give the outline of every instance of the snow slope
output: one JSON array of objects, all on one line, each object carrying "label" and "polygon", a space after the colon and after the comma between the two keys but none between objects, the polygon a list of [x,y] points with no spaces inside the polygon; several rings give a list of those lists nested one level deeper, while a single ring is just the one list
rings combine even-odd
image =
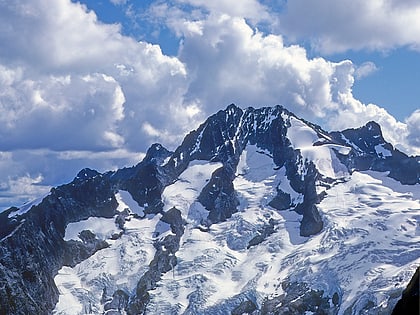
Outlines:
[{"label": "snow slope", "polygon": [[[160,237],[170,229],[166,226],[162,228],[159,215],[146,217],[142,219],[135,218],[131,214],[124,226],[125,230],[119,239],[111,240],[109,232],[114,230],[115,226],[114,219],[94,218],[68,225],[65,233],[68,238],[75,239],[75,231],[83,229],[91,230],[107,241],[110,246],[99,251],[73,268],[63,267],[58,273],[54,280],[60,293],[59,300],[53,314],[83,314],[91,312],[98,314],[103,313],[103,305],[100,301],[111,298],[104,293],[104,287],[109,295],[119,289],[128,292],[132,292],[140,278],[147,270],[148,265],[153,258],[155,253],[153,243],[156,237]],[[95,223],[91,226],[84,224],[88,222]],[[123,208],[127,207],[126,203]]]},{"label": "snow slope", "polygon": [[[337,177],[335,170],[331,175],[337,179],[318,206],[326,224],[319,234],[308,238],[299,236],[300,216],[291,210],[277,211],[267,204],[274,197],[277,187],[290,194],[294,203],[299,203],[303,197],[292,189],[286,177],[284,168],[278,169],[268,155],[257,147],[249,145],[242,153],[234,183],[240,202],[240,211],[225,222],[213,225],[207,233],[197,228],[206,211],[195,199],[220,163],[193,162],[175,183],[163,191],[164,211],[177,206],[187,223],[177,256],[178,263],[173,270],[163,275],[156,289],[151,291],[146,313],[155,314],[223,314],[245,299],[251,300],[260,307],[264,300],[287,294],[282,287],[282,283],[307,283],[315,290],[322,290],[329,299],[336,294],[342,303],[338,314],[357,314],[372,302],[379,307],[370,314],[391,310],[420,260],[420,217],[419,186],[404,186],[378,172],[358,172]],[[158,227],[160,215],[150,216],[141,219],[132,218],[126,224],[126,230],[119,240],[106,239],[111,245],[73,268],[63,267],[55,279],[61,295],[54,314],[82,314],[88,310],[99,313],[104,310],[100,300],[105,286],[108,293],[119,289],[132,293],[140,276],[146,271],[155,251],[153,246],[154,236],[170,233],[169,227]],[[67,227],[66,238],[75,238],[75,232],[87,227],[83,221]],[[260,243],[250,246],[250,242],[271,224],[274,228]],[[129,206],[123,201],[131,198],[125,193],[118,192],[119,211]],[[306,146],[316,138],[308,135]]]},{"label": "snow slope", "polygon": [[334,150],[346,155],[350,152],[350,147],[333,144],[326,144],[314,146],[317,141],[321,140],[315,131],[302,121],[291,116],[289,119],[291,125],[287,131],[287,136],[295,149],[299,149],[304,159],[314,162],[319,172],[326,177],[333,178],[344,176],[347,172],[346,167],[340,163],[335,154]]},{"label": "snow slope", "polygon": [[[270,158],[253,147],[249,147],[244,152],[234,187],[241,196],[241,211],[225,222],[215,225],[206,233],[188,226],[178,253],[178,264],[172,272],[165,274],[158,288],[151,293],[152,298],[148,308],[149,313],[181,313],[192,310],[194,314],[221,314],[245,296],[260,305],[264,297],[275,297],[284,293],[280,284],[285,281],[309,283],[313,289],[323,290],[326,296],[333,297],[335,292],[342,302],[339,313],[343,315],[348,308],[356,315],[372,301],[380,307],[370,312],[375,315],[381,311],[389,312],[420,261],[420,204],[418,198],[419,186],[405,186],[387,177],[385,173],[371,172],[356,173],[342,181],[337,182],[319,206],[326,222],[323,231],[316,236],[305,238],[299,236],[299,215],[288,210],[279,212],[269,207],[266,202],[273,193],[273,184],[283,177],[282,170],[275,170]],[[247,249],[247,244],[267,222],[269,218],[277,220],[275,232],[259,245]],[[390,187],[383,187],[384,180]]]}]

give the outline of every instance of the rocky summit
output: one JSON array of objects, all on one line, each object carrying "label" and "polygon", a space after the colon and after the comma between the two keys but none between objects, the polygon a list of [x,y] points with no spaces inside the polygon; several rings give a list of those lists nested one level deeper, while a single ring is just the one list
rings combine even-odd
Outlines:
[{"label": "rocky summit", "polygon": [[197,130],[191,131],[173,153],[159,144],[152,145],[143,160],[134,166],[104,173],[89,169],[81,170],[72,182],[52,189],[48,195],[19,207],[13,207],[0,213],[0,314],[309,314],[389,314],[407,309],[406,304],[416,299],[414,274],[420,260],[420,158],[405,155],[383,139],[380,126],[373,121],[360,128],[329,132],[296,116],[281,106],[241,109],[233,104],[209,117]]}]

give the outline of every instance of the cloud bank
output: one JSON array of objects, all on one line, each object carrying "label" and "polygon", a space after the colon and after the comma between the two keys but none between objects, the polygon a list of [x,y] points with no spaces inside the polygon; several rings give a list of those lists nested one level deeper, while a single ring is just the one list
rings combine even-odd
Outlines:
[{"label": "cloud bank", "polygon": [[344,0],[340,1],[326,0],[307,1],[303,0],[286,1],[285,7],[278,20],[280,31],[294,39],[309,39],[314,48],[326,54],[351,50],[367,49],[372,50],[387,50],[403,46],[408,46],[416,50],[420,50],[420,39],[418,35],[420,31],[420,2],[411,0]]},{"label": "cloud bank", "polygon": [[[83,5],[66,0],[23,0],[18,3],[0,1],[0,168],[0,207],[14,204],[48,191],[49,186],[69,181],[81,167],[90,167],[105,170],[137,163],[151,142],[160,142],[173,150],[188,130],[195,128],[207,116],[231,103],[235,103],[243,107],[281,104],[302,117],[320,123],[323,127],[337,129],[359,126],[370,120],[375,120],[382,124],[387,139],[409,153],[420,153],[419,129],[419,111],[414,112],[405,122],[398,122],[382,108],[373,104],[363,104],[352,96],[352,88],[355,79],[376,70],[373,64],[364,64],[358,69],[348,60],[332,62],[322,58],[308,58],[306,50],[298,45],[288,45],[281,34],[258,31],[258,24],[277,23],[267,7],[255,0],[250,0],[227,6],[226,1],[185,0],[153,3],[150,7],[148,21],[165,25],[180,42],[178,56],[168,56],[162,53],[160,47],[122,35],[120,26],[101,23],[94,12],[90,11]],[[298,7],[288,8],[286,14],[292,16],[299,13]],[[123,5],[128,1],[113,1],[114,4]]]}]

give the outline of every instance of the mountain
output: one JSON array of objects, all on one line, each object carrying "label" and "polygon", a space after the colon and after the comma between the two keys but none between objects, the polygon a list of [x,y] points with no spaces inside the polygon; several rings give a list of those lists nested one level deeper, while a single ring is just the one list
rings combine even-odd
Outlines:
[{"label": "mountain", "polygon": [[378,123],[370,122],[361,128],[330,132],[298,117],[281,106],[242,109],[232,104],[210,117],[197,129],[188,134],[173,153],[157,143],[150,147],[143,161],[134,166],[104,173],[89,169],[81,170],[72,182],[52,189],[48,195],[20,207],[13,207],[0,214],[0,314],[327,314],[390,314],[401,297],[400,307],[405,306],[404,297],[411,299],[413,289],[406,288],[420,263],[420,157],[409,157],[385,141]]}]

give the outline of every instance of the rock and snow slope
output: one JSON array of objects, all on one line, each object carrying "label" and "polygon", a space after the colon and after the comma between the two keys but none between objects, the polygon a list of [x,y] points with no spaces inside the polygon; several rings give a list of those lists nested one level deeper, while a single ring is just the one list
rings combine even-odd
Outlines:
[{"label": "rock and snow slope", "polygon": [[[85,314],[390,314],[420,262],[420,161],[418,157],[408,157],[383,140],[378,124],[370,123],[362,128],[329,133],[314,125],[300,119],[281,107],[242,110],[232,104],[225,110],[217,113],[188,135],[174,153],[157,144],[150,148],[144,160],[136,166],[103,174],[83,169],[72,183],[53,189],[49,195],[29,209],[12,208],[0,214],[1,235],[0,277],[4,286],[0,287],[0,313]],[[24,241],[36,232],[36,242]]]}]

